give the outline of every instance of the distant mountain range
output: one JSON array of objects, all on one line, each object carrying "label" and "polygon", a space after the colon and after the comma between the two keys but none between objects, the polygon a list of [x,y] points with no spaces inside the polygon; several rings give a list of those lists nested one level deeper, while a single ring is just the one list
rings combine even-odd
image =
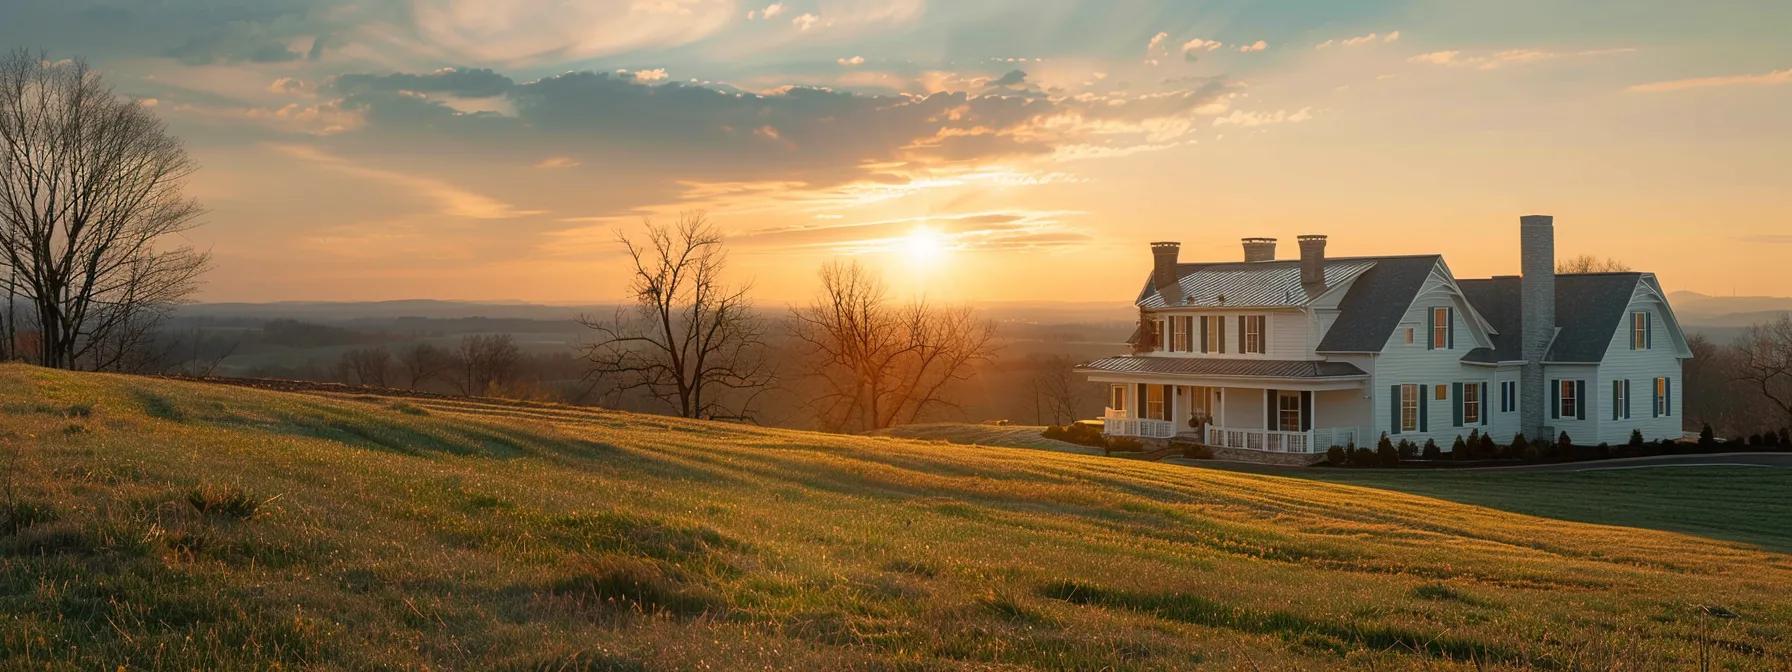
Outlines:
[{"label": "distant mountain range", "polygon": [[1688,291],[1678,291],[1669,293],[1669,299],[1677,316],[1683,324],[1691,326],[1740,328],[1774,319],[1783,314],[1792,313],[1792,297],[1738,296],[1714,296]]}]

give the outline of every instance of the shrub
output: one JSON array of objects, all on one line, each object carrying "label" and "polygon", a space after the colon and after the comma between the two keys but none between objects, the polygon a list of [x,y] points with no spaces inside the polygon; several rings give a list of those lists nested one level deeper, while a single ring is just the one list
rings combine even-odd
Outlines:
[{"label": "shrub", "polygon": [[1334,445],[1328,448],[1326,455],[1326,463],[1331,466],[1338,467],[1345,466],[1349,455],[1345,447]]},{"label": "shrub", "polygon": [[1390,467],[1398,465],[1401,458],[1400,454],[1393,446],[1384,445],[1378,447],[1375,457],[1376,462],[1379,466]]},{"label": "shrub", "polygon": [[1144,444],[1138,439],[1127,437],[1109,437],[1105,439],[1104,449],[1113,452],[1141,452],[1144,448]]},{"label": "shrub", "polygon": [[241,519],[247,519],[253,516],[261,503],[253,498],[240,486],[219,487],[207,485],[192,489],[187,496],[187,500],[195,509],[204,514],[225,516]]},{"label": "shrub", "polygon": [[1792,429],[1786,428],[1782,428],[1779,433],[1778,443],[1782,449],[1792,450]]},{"label": "shrub", "polygon": [[1709,423],[1704,423],[1699,434],[1698,445],[1702,448],[1710,448],[1715,446],[1716,441],[1713,429]]},{"label": "shrub", "polygon": [[1185,444],[1183,448],[1183,457],[1191,459],[1213,459],[1215,456],[1212,449],[1208,446],[1204,444]]},{"label": "shrub", "polygon": [[1423,451],[1428,452],[1436,453],[1441,455],[1441,449],[1435,441],[1434,439],[1428,439],[1424,445]]},{"label": "shrub", "polygon": [[1351,466],[1362,467],[1374,466],[1378,463],[1376,451],[1365,447],[1359,447],[1350,451],[1351,458],[1350,461]]},{"label": "shrub", "polygon": [[1559,436],[1556,443],[1557,457],[1563,459],[1571,458],[1573,454],[1574,444],[1570,436],[1564,430]]},{"label": "shrub", "polygon": [[1478,429],[1471,429],[1470,433],[1467,437],[1465,443],[1465,454],[1472,458],[1489,457],[1478,453],[1480,445],[1480,434]]},{"label": "shrub", "polygon": [[1402,460],[1411,460],[1419,456],[1419,448],[1411,442],[1403,439],[1397,446],[1397,453]]},{"label": "shrub", "polygon": [[1452,455],[1457,459],[1472,459],[1473,455],[1471,454],[1467,443],[1463,437],[1459,435],[1455,439],[1452,445]]},{"label": "shrub", "polygon": [[1393,447],[1394,444],[1390,437],[1384,432],[1377,443],[1377,451],[1385,447]]},{"label": "shrub", "polygon": [[1634,430],[1631,434],[1627,445],[1633,448],[1640,449],[1644,446],[1645,440],[1640,430]]},{"label": "shrub", "polygon": [[[1430,443],[1420,452],[1424,460],[1438,460],[1442,458],[1441,451],[1434,443]],[[1402,442],[1406,445],[1412,445],[1410,441]]]},{"label": "shrub", "polygon": [[1479,438],[1479,446],[1478,453],[1482,458],[1491,459],[1498,457],[1499,447],[1489,434],[1482,434]]},{"label": "shrub", "polygon": [[1516,434],[1511,442],[1505,449],[1506,453],[1505,456],[1509,459],[1526,459],[1530,443],[1523,433],[1521,432]]},{"label": "shrub", "polygon": [[1083,423],[1075,423],[1065,426],[1049,426],[1041,433],[1044,438],[1062,441],[1096,448],[1113,449],[1108,439],[1096,425]]}]

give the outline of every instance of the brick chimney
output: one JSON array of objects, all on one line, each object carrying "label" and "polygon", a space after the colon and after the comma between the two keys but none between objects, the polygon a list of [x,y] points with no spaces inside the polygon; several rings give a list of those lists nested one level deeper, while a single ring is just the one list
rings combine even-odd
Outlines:
[{"label": "brick chimney", "polygon": [[1159,241],[1150,243],[1153,257],[1152,284],[1163,297],[1166,305],[1179,305],[1183,298],[1180,290],[1179,277],[1176,268],[1179,258],[1179,242],[1167,241]]},{"label": "brick chimney", "polygon": [[1303,285],[1311,287],[1322,287],[1324,283],[1325,250],[1327,242],[1327,236],[1310,234],[1297,237],[1301,260],[1301,276]]},{"label": "brick chimney", "polygon": [[1244,253],[1244,262],[1258,262],[1273,261],[1275,257],[1277,238],[1255,237],[1242,238]]},{"label": "brick chimney", "polygon": [[1520,220],[1521,254],[1521,353],[1526,363],[1521,370],[1521,426],[1527,438],[1549,440],[1554,436],[1545,436],[1547,390],[1543,364],[1556,332],[1555,255],[1553,217],[1548,215],[1524,215]]}]

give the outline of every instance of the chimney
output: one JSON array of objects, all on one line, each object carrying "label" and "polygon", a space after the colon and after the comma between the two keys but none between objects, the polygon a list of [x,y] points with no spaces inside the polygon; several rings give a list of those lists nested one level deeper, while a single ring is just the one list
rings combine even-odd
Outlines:
[{"label": "chimney", "polygon": [[1277,239],[1261,237],[1248,237],[1242,239],[1244,251],[1244,262],[1257,262],[1274,261]]},{"label": "chimney", "polygon": [[1179,243],[1171,241],[1151,242],[1151,249],[1153,257],[1152,284],[1163,297],[1166,305],[1176,305],[1181,303],[1182,299],[1176,267],[1179,257]]},{"label": "chimney", "polygon": [[1549,439],[1544,430],[1547,393],[1542,364],[1556,332],[1555,255],[1553,217],[1548,215],[1524,215],[1520,220],[1521,254],[1521,353],[1526,363],[1521,371],[1521,382],[1524,388],[1521,398],[1521,425],[1527,437]]},{"label": "chimney", "polygon": [[1302,284],[1306,286],[1324,286],[1325,250],[1328,236],[1322,235],[1302,235],[1297,238],[1300,251]]}]

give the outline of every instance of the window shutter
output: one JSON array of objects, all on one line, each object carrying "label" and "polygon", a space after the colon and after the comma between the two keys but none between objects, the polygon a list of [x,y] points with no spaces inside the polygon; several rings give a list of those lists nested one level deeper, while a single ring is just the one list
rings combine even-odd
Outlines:
[{"label": "window shutter", "polygon": [[1301,394],[1301,431],[1311,431],[1313,427],[1313,415],[1314,401],[1313,397],[1314,393],[1310,391],[1303,391]]},{"label": "window shutter", "polygon": [[1260,335],[1259,340],[1260,346],[1259,353],[1267,354],[1268,350],[1268,320],[1267,315],[1258,318],[1260,322]]},{"label": "window shutter", "polygon": [[1464,392],[1464,384],[1460,382],[1452,383],[1452,385],[1453,427],[1463,427],[1465,414],[1463,394]]},{"label": "window shutter", "polygon": [[1621,395],[1621,381],[1614,380],[1612,390],[1612,420],[1618,420],[1622,418],[1619,402]]},{"label": "window shutter", "polygon": [[1673,416],[1672,400],[1673,402],[1672,379],[1664,377],[1663,390],[1664,388],[1664,416]]},{"label": "window shutter", "polygon": [[1419,420],[1419,432],[1428,432],[1428,409],[1430,402],[1429,385],[1421,387],[1418,400]]},{"label": "window shutter", "polygon": [[1447,349],[1453,350],[1455,347],[1454,334],[1455,310],[1453,306],[1448,309],[1447,319],[1445,326],[1447,342]]},{"label": "window shutter", "polygon": [[1622,380],[1623,386],[1625,403],[1623,411],[1623,418],[1628,419],[1632,418],[1632,409],[1633,405],[1632,388],[1631,383],[1629,379]]},{"label": "window shutter", "polygon": [[1163,406],[1161,420],[1168,421],[1172,420],[1176,401],[1175,396],[1175,385],[1164,385],[1163,397],[1165,402]]},{"label": "window shutter", "polygon": [[1240,346],[1239,351],[1242,353],[1248,352],[1247,343],[1248,345],[1246,321],[1248,318],[1246,316],[1240,315],[1237,320],[1238,325],[1239,341]]},{"label": "window shutter", "polygon": [[1427,328],[1426,345],[1428,350],[1435,350],[1435,335],[1436,331],[1435,310],[1428,310],[1426,318]]},{"label": "window shutter", "polygon": [[1402,430],[1402,412],[1403,400],[1402,391],[1403,389],[1401,385],[1392,385],[1389,398],[1391,410],[1391,433],[1398,436]]},{"label": "window shutter", "polygon": [[1279,428],[1279,418],[1277,402],[1278,400],[1278,394],[1276,390],[1268,388],[1265,392],[1266,422],[1265,430],[1275,430]]},{"label": "window shutter", "polygon": [[1132,414],[1133,418],[1146,418],[1146,413],[1148,409],[1147,398],[1147,384],[1141,383],[1137,385],[1137,395],[1135,401],[1135,408]]},{"label": "window shutter", "polygon": [[1481,382],[1480,387],[1479,402],[1480,406],[1479,410],[1480,424],[1484,426],[1489,425],[1489,417],[1491,414],[1489,411],[1489,398],[1488,393],[1489,387],[1487,382]]},{"label": "window shutter", "polygon": [[1204,315],[1199,317],[1199,332],[1200,350],[1203,354],[1209,351],[1208,340],[1208,324],[1209,316]]},{"label": "window shutter", "polygon": [[1577,380],[1575,383],[1576,396],[1575,401],[1575,411],[1576,419],[1581,420],[1586,420],[1586,384],[1584,380]]},{"label": "window shutter", "polygon": [[1653,322],[1651,313],[1644,313],[1645,341],[1645,347],[1649,349],[1653,349]]},{"label": "window shutter", "polygon": [[1218,345],[1217,352],[1222,354],[1227,351],[1227,333],[1225,321],[1222,317],[1215,317],[1218,334]]},{"label": "window shutter", "polygon": [[1561,380],[1551,380],[1551,405],[1551,419],[1560,419],[1560,402]]}]

